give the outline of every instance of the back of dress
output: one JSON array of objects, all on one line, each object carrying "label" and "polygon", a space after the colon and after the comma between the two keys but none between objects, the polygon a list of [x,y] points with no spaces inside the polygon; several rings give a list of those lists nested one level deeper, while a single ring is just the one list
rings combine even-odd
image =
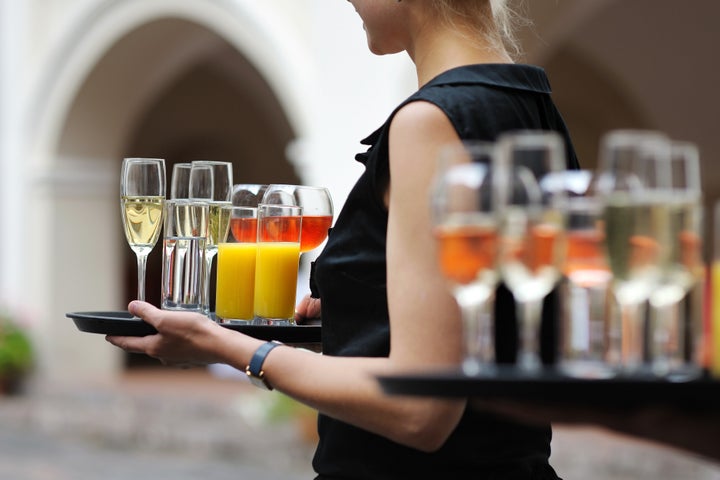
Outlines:
[{"label": "back of dress", "polygon": [[[551,98],[549,84],[542,69],[525,65],[499,64],[460,67],[439,75],[402,103],[381,127],[362,143],[370,145],[367,152],[355,157],[367,166],[349,195],[324,248],[315,263],[312,284],[313,292],[322,299],[323,351],[326,355],[353,356],[385,356],[389,355],[390,335],[387,300],[385,242],[388,219],[383,197],[389,181],[388,136],[390,124],[395,112],[408,102],[425,101],[433,103],[445,112],[462,140],[494,140],[502,133],[514,130],[537,129],[558,131],[566,138],[568,167],[577,169],[577,161],[566,127]],[[456,429],[441,449],[433,453],[424,453],[401,445],[343,422],[321,415],[319,423],[320,441],[313,464],[321,479],[464,478],[514,478],[557,479],[549,463],[551,431],[549,427],[530,427],[468,408]],[[514,300],[508,290],[501,286],[496,297],[496,352],[500,362],[513,362],[517,340]],[[544,308],[545,358],[552,360],[553,321],[556,309],[555,295],[551,294]]]}]

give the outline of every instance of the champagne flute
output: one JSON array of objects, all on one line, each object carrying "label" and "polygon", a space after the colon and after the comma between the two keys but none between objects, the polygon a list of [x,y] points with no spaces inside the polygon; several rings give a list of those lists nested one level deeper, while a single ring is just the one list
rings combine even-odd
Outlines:
[{"label": "champagne flute", "polygon": [[494,362],[494,337],[490,305],[493,300],[498,278],[497,269],[497,226],[498,222],[491,167],[494,145],[490,143],[468,142],[458,146],[446,147],[441,151],[438,169],[431,192],[433,232],[437,242],[439,266],[461,311],[465,349],[465,356],[462,366],[464,372],[469,375],[492,373]]},{"label": "champagne flute", "polygon": [[189,184],[190,198],[205,201],[209,206],[209,220],[208,237],[205,249],[205,259],[206,263],[204,288],[205,296],[206,314],[210,313],[209,300],[213,261],[217,252],[219,240],[227,237],[230,221],[230,210],[222,207],[230,206],[233,187],[233,179],[232,164],[227,162],[199,160],[192,162]]},{"label": "champagne flute", "polygon": [[669,208],[670,234],[669,238],[668,261],[663,271],[659,287],[654,289],[649,299],[651,310],[651,330],[652,366],[655,374],[670,377],[675,380],[683,380],[698,376],[701,372],[698,354],[700,350],[700,335],[702,331],[703,278],[706,274],[702,257],[702,196],[698,147],[690,142],[670,141],[669,148],[669,190],[666,199]]},{"label": "champagne flute", "polygon": [[190,199],[189,181],[192,165],[191,163],[175,163],[173,167],[171,179],[171,190],[170,199]]},{"label": "champagne flute", "polygon": [[516,303],[519,323],[519,348],[517,364],[520,369],[528,373],[536,373],[542,368],[539,337],[543,300],[554,288],[559,280],[564,253],[564,215],[562,201],[564,196],[561,192],[550,189],[542,190],[548,183],[544,178],[565,168],[564,144],[560,136],[553,132],[524,131],[502,135],[498,140],[498,154],[496,158],[496,173],[502,176],[500,183],[502,190],[500,204],[503,221],[501,230],[500,267],[501,278],[512,293]]},{"label": "champagne flute", "polygon": [[569,376],[583,378],[610,378],[616,373],[606,361],[609,310],[608,303],[612,276],[604,249],[604,227],[602,216],[604,203],[601,198],[588,192],[593,173],[586,170],[567,170],[546,176],[546,181],[556,188],[565,192],[566,234],[566,253],[563,265],[564,282],[563,287],[563,320],[560,332],[560,369]]},{"label": "champagne flute", "polygon": [[661,279],[663,267],[667,261],[670,231],[669,210],[669,179],[668,144],[664,136],[653,131],[634,131],[616,130],[606,134],[601,141],[599,170],[592,190],[606,197],[603,213],[605,228],[607,254],[613,276],[612,291],[619,310],[620,322],[610,327],[611,343],[610,360],[621,364],[621,369],[627,373],[636,373],[645,368],[647,353],[645,347],[647,301]]},{"label": "champagne flute", "polygon": [[131,248],[136,254],[138,270],[138,288],[137,299],[145,301],[145,277],[147,257],[157,242],[161,228],[166,188],[165,164],[164,159],[138,158],[125,158],[122,163],[120,192],[121,196],[121,210],[125,234],[127,240]]},{"label": "champagne flute", "polygon": [[333,202],[328,188],[302,185],[270,184],[267,188],[260,203],[266,204],[298,206],[302,208],[302,225],[300,253],[305,253],[317,248],[326,239],[333,220]]}]

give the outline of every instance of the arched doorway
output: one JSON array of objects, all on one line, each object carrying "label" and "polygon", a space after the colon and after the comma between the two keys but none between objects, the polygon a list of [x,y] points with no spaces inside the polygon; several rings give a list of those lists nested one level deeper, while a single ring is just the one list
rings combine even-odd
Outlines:
[{"label": "arched doorway", "polygon": [[[49,173],[36,182],[32,208],[41,222],[54,227],[53,243],[39,242],[32,277],[42,279],[38,286],[38,305],[47,312],[41,332],[41,372],[52,377],[72,370],[77,376],[117,373],[124,357],[95,336],[80,335],[57,320],[70,310],[123,310],[136,291],[136,266],[134,257],[124,239],[119,212],[118,184],[120,163],[124,156],[159,156],[167,159],[169,173],[174,162],[211,158],[233,162],[236,181],[279,182],[298,182],[298,174],[285,156],[285,146],[308,127],[299,111],[298,93],[284,89],[281,96],[275,94],[278,85],[287,81],[271,78],[246,55],[238,38],[229,38],[214,28],[206,13],[200,21],[152,12],[148,19],[137,18],[90,64],[72,56],[86,54],[81,46],[59,49],[68,54],[67,65],[58,66],[57,77],[39,99],[47,105],[39,130],[34,162],[46,165]],[[157,246],[148,262],[148,299],[159,303],[160,250]],[[94,44],[92,31],[97,33],[103,24],[96,12],[87,19],[87,38],[73,39],[81,44]],[[275,55],[283,49],[269,40],[265,44]],[[104,18],[111,16],[114,4],[104,4]],[[218,12],[220,21],[227,23],[227,12]],[[242,24],[242,15],[232,18]],[[245,30],[261,28],[256,23]],[[133,7],[143,9],[141,1]]]}]

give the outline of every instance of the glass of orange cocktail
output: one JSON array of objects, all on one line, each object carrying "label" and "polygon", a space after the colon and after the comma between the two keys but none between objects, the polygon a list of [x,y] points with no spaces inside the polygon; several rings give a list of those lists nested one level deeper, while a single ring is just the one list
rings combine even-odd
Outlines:
[{"label": "glass of orange cocktail", "polygon": [[300,251],[303,253],[308,252],[318,247],[326,238],[333,219],[333,203],[328,188],[302,185],[270,184],[264,194],[262,204],[292,205],[301,207],[303,213]]},{"label": "glass of orange cocktail", "polygon": [[605,231],[602,217],[604,204],[601,198],[588,191],[592,178],[592,172],[585,170],[569,170],[555,173],[552,179],[556,188],[566,192],[565,208],[566,222],[566,252],[562,269],[564,280],[562,284],[562,316],[560,332],[559,364],[562,371],[570,376],[582,378],[607,378],[615,375],[615,368],[608,362],[610,322],[610,285],[612,277],[605,250]]},{"label": "glass of orange cocktail", "polygon": [[296,299],[302,220],[302,208],[297,206],[259,204],[258,209],[257,249],[256,260],[254,302],[255,323],[273,325],[287,325],[294,324],[294,311]]},{"label": "glass of orange cocktail", "polygon": [[254,303],[257,226],[257,208],[251,207],[223,206],[230,212],[226,215],[230,218],[230,230],[226,240],[218,244],[215,313],[218,320],[225,323],[250,323],[254,317]]},{"label": "glass of orange cocktail", "polygon": [[540,333],[544,300],[556,287],[560,279],[564,252],[564,219],[561,207],[564,193],[553,189],[552,175],[566,168],[564,142],[558,133],[546,131],[527,131],[503,134],[499,138],[494,172],[501,184],[499,206],[502,217],[500,228],[500,253],[499,266],[501,279],[512,293],[516,303],[519,337],[517,366],[526,373],[538,373],[544,368],[541,356]]},{"label": "glass of orange cocktail", "polygon": [[438,167],[431,193],[433,229],[437,247],[438,265],[460,309],[463,323],[464,356],[462,368],[468,374],[488,373],[494,369],[494,340],[492,312],[494,294],[498,279],[497,266],[498,241],[496,205],[491,168],[494,147],[493,143],[475,142],[466,142],[458,145],[447,146],[440,152]]}]

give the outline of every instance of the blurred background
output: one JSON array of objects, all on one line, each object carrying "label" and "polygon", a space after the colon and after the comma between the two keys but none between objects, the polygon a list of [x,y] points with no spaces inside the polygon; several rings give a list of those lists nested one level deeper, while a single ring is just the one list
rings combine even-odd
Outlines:
[{"label": "blurred background", "polygon": [[[130,156],[166,158],[168,173],[174,163],[200,159],[233,161],[235,183],[303,183],[330,187],[338,211],[362,167],[352,157],[364,148],[358,142],[381,124],[396,105],[417,88],[411,64],[404,55],[376,57],[368,52],[361,23],[350,3],[331,0],[0,0],[0,312],[22,326],[31,338],[34,367],[26,394],[0,401],[6,418],[18,426],[5,441],[28,440],[7,457],[35,462],[33,452],[47,434],[97,439],[122,439],[145,449],[170,440],[172,433],[160,440],[137,433],[151,428],[173,428],[170,416],[157,424],[138,416],[142,409],[192,401],[189,412],[222,411],[240,423],[256,423],[271,410],[290,411],[298,407],[276,396],[261,397],[227,372],[177,372],[109,347],[100,336],[79,333],[65,312],[124,309],[136,291],[136,262],[124,238],[118,207],[120,162]],[[715,0],[555,0],[525,2],[531,24],[521,30],[525,62],[544,66],[551,80],[555,100],[568,122],[583,168],[595,168],[599,138],[608,130],[620,128],[656,129],[700,145],[707,212],[720,194],[720,170],[712,168],[720,149],[716,117],[720,107],[720,67],[714,60],[719,39],[720,3]],[[720,466],[682,453],[595,430],[557,428],[553,459],[562,477],[603,472],[598,478],[720,478]],[[176,440],[180,450],[219,452],[250,465],[255,454],[237,455],[238,444],[272,430],[243,426],[233,441],[227,431],[208,433],[204,444]],[[309,477],[309,454],[313,440],[276,424],[278,450],[295,450],[304,479]],[[159,304],[161,253],[157,247],[148,258],[147,299]],[[107,405],[120,421],[131,414],[133,431],[109,433],[99,426],[107,422]],[[176,472],[156,458],[147,467],[157,479]],[[272,462],[259,464],[263,472],[296,467]],[[640,457],[654,459],[650,471],[634,464]],[[712,230],[707,220],[706,255],[709,260]],[[46,408],[53,403],[68,415],[55,416]],[[176,431],[198,428],[179,422]],[[15,475],[6,478],[67,478]],[[66,412],[79,408],[77,420]],[[105,464],[128,457],[107,457]],[[176,413],[190,422],[187,410]]]}]

